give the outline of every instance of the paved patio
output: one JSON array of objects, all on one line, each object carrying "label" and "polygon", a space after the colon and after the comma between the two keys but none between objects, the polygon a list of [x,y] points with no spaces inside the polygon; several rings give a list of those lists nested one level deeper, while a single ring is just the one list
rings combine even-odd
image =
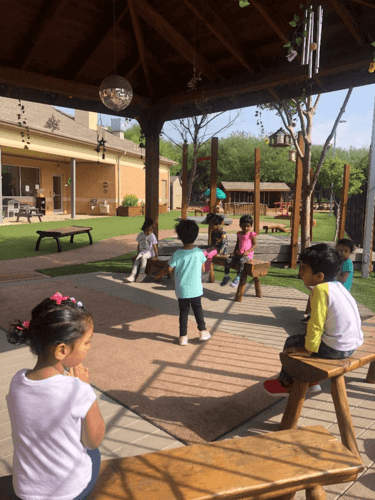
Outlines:
[{"label": "paved patio", "polygon": [[[243,302],[238,304],[232,300],[234,295],[230,288],[220,288],[218,283],[212,284],[206,283],[203,303],[207,316],[208,327],[212,330],[218,329],[280,350],[286,337],[301,330],[299,320],[302,316],[306,301],[306,295],[294,289],[263,286],[264,299],[256,299],[253,284],[248,285]],[[346,376],[349,403],[359,447],[366,469],[355,482],[327,488],[328,500],[369,500],[374,498],[375,482],[375,387],[364,382],[367,371],[367,366]],[[94,387],[107,429],[106,435],[100,448],[103,460],[115,457],[126,457],[185,445],[172,436],[140,417],[101,392],[99,387]],[[176,315],[177,311],[165,297],[174,298],[173,283],[165,279],[162,286],[156,286],[150,278],[139,284],[126,285],[123,281],[125,275],[118,273],[92,273],[88,274],[46,279],[52,280],[66,280],[105,293],[110,301],[113,296],[126,298],[138,306],[148,302],[152,293],[152,306],[165,314]],[[34,368],[35,360],[28,347],[14,347],[9,344],[0,329],[0,476],[12,474],[13,447],[11,437],[11,427],[5,401],[13,375],[22,368]],[[335,414],[330,394],[330,382],[322,384],[323,392],[307,397],[298,426],[321,424],[339,438]],[[276,398],[273,405],[225,435],[222,439],[252,435],[277,430],[287,400]],[[9,287],[36,282],[30,281],[4,282],[0,284],[0,295],[6,295]],[[375,328],[375,319],[367,317],[363,325],[364,332],[373,332]],[[66,252],[73,261],[78,251]],[[297,494],[297,500],[305,497]],[[122,245],[122,252],[128,251]],[[275,366],[275,372],[280,368]]]}]

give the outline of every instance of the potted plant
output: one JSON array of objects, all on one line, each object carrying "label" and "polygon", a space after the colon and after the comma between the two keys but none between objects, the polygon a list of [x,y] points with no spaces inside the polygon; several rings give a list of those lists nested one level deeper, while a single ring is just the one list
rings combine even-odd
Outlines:
[{"label": "potted plant", "polygon": [[129,216],[142,215],[142,207],[138,205],[138,199],[136,195],[129,195],[125,196],[122,202],[122,206],[118,207],[117,211],[117,215],[120,216]]}]

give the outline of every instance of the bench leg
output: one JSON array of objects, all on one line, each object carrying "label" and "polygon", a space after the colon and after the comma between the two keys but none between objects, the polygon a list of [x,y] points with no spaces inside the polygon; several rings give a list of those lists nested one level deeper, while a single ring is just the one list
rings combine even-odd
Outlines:
[{"label": "bench leg", "polygon": [[58,252],[62,252],[62,250],[59,238],[58,236],[54,236],[55,241],[56,239],[58,250]]},{"label": "bench leg", "polygon": [[289,493],[278,497],[274,499],[276,500],[294,500],[296,495],[296,494],[294,491],[293,493]]},{"label": "bench leg", "polygon": [[40,222],[42,222],[42,220],[41,216],[38,216]]},{"label": "bench leg", "polygon": [[92,236],[91,235],[91,231],[88,231],[88,233],[90,244],[91,246],[93,243]]},{"label": "bench leg", "polygon": [[36,244],[35,251],[39,251],[39,249],[40,243],[43,237],[41,234],[38,239]]},{"label": "bench leg", "polygon": [[367,372],[366,382],[368,383],[375,384],[375,361],[372,361],[369,366],[368,373]]},{"label": "bench leg", "polygon": [[215,278],[214,265],[212,261],[211,261],[209,273],[209,282],[211,283],[215,283]]},{"label": "bench leg", "polygon": [[244,273],[241,277],[240,282],[237,288],[236,296],[235,297],[235,301],[240,302],[242,302],[243,296],[245,290],[247,277]]},{"label": "bench leg", "polygon": [[74,239],[74,235],[71,235],[70,238],[70,243],[73,243]]},{"label": "bench leg", "polygon": [[253,278],[255,287],[256,297],[262,298],[262,294],[261,287],[260,279],[259,277],[255,277]]},{"label": "bench leg", "polygon": [[287,403],[282,420],[280,425],[280,429],[284,430],[296,428],[302,409],[305,400],[305,396],[309,385],[308,382],[303,382],[299,380],[295,379],[293,383],[292,389],[289,395]]},{"label": "bench leg", "polygon": [[326,500],[326,493],[323,487],[319,485],[312,488],[306,489],[306,500]]},{"label": "bench leg", "polygon": [[357,447],[355,433],[352,421],[348,402],[344,374],[331,379],[331,391],[336,413],[338,426],[340,431],[341,438],[343,445],[347,447],[355,456],[362,460]]}]

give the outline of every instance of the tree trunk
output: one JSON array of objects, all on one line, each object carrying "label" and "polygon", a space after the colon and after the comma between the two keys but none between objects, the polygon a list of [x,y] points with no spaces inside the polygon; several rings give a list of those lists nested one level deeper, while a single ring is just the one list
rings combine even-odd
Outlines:
[{"label": "tree trunk", "polygon": [[194,161],[193,166],[190,177],[189,176],[188,191],[187,201],[188,207],[190,202],[192,193],[192,189],[195,178],[197,166],[197,142],[198,141],[194,140],[194,144],[193,161]]},{"label": "tree trunk", "polygon": [[311,202],[310,181],[311,150],[311,144],[309,141],[305,141],[305,152],[303,160],[302,188],[302,198],[301,202],[302,206],[301,221],[301,251],[309,247],[311,243],[310,238],[311,212]]}]

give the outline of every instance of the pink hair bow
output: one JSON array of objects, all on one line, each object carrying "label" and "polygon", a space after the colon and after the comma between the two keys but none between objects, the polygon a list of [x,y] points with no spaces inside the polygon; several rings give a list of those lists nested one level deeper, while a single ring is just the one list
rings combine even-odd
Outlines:
[{"label": "pink hair bow", "polygon": [[29,327],[30,323],[29,321],[25,321],[22,323],[23,327],[24,328],[17,326],[17,329],[22,330],[27,329]]},{"label": "pink hair bow", "polygon": [[58,292],[57,292],[49,299],[56,301],[56,304],[60,305],[62,301],[68,300],[69,298],[68,296],[64,296]]}]

